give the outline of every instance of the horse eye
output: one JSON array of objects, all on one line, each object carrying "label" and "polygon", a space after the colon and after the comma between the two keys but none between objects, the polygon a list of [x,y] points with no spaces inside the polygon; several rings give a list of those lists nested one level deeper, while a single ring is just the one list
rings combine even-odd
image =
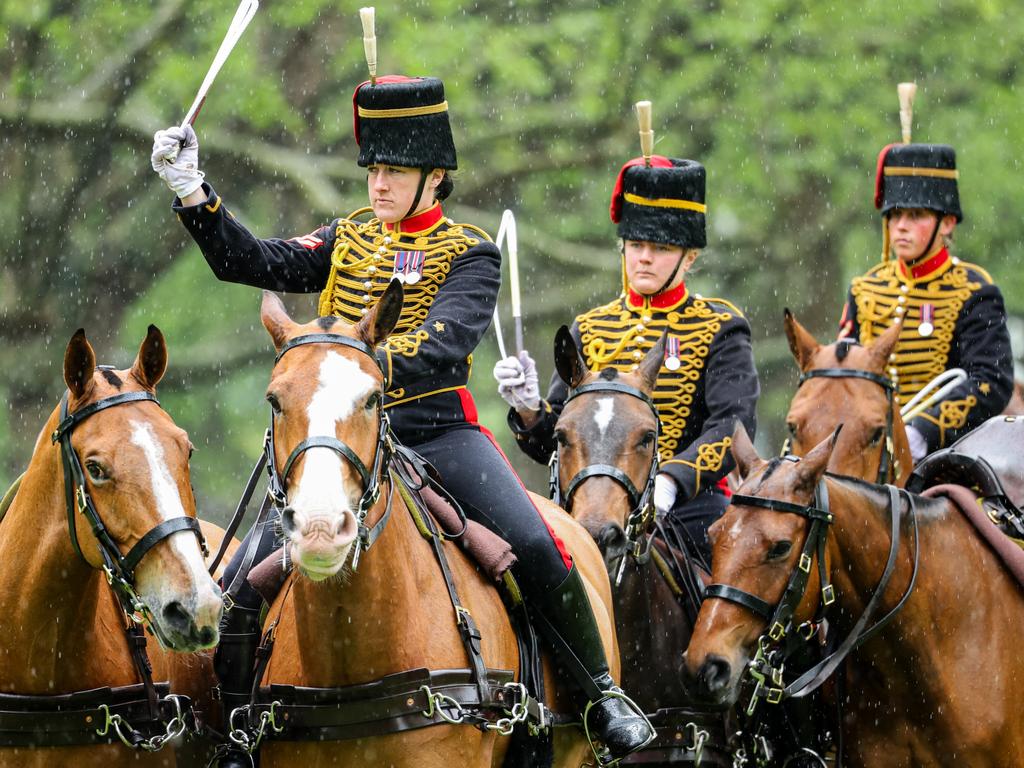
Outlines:
[{"label": "horse eye", "polygon": [[89,476],[94,482],[101,483],[110,479],[109,473],[107,471],[101,464],[93,460],[88,460],[85,464],[85,468]]},{"label": "horse eye", "polygon": [[770,560],[778,560],[786,557],[790,552],[792,548],[792,543],[786,540],[782,540],[774,543],[769,550],[767,557]]},{"label": "horse eye", "polygon": [[642,437],[638,447],[647,448],[651,446],[656,438],[656,434],[653,430],[648,432]]},{"label": "horse eye", "polygon": [[272,393],[268,393],[266,397],[267,402],[270,404],[272,409],[275,414],[281,414],[281,406],[279,401],[276,395]]},{"label": "horse eye", "polygon": [[556,430],[555,435],[556,440],[561,447],[568,447],[569,441],[567,437],[565,432],[561,430]]},{"label": "horse eye", "polygon": [[884,427],[878,427],[874,432],[870,440],[870,445],[873,446],[877,445],[882,438],[884,434]]},{"label": "horse eye", "polygon": [[787,428],[790,435],[794,438],[796,438],[798,429],[797,425],[793,422],[787,422]]},{"label": "horse eye", "polygon": [[367,411],[371,410],[376,407],[380,400],[380,392],[374,392],[368,397],[364,407]]}]

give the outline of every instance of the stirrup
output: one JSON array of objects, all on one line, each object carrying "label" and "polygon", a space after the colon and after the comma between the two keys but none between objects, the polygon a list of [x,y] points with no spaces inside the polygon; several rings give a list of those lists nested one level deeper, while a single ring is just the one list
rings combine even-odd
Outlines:
[{"label": "stirrup", "polygon": [[[604,768],[617,765],[626,757],[643,749],[653,742],[657,736],[656,731],[649,719],[636,702],[616,686],[601,692],[601,697],[593,701],[588,701],[583,711],[583,726],[585,736],[595,758],[597,766]],[[625,755],[616,758],[612,756],[608,747],[594,740],[589,727],[589,716],[592,708],[611,699],[618,699],[626,703],[631,710],[644,721],[650,732],[650,736],[642,743]]]}]

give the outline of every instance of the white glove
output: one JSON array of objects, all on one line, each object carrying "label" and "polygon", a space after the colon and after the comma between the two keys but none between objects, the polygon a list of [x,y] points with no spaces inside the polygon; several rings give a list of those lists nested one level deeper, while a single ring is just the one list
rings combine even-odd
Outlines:
[{"label": "white glove", "polygon": [[928,449],[926,441],[922,434],[915,428],[907,424],[905,428],[913,461],[915,465],[928,455]]},{"label": "white glove", "polygon": [[539,383],[536,365],[526,350],[522,350],[518,357],[510,356],[498,361],[494,368],[493,374],[498,384],[498,393],[510,406],[518,411],[524,410],[534,412],[540,409]]},{"label": "white glove", "polygon": [[191,125],[182,127],[176,126],[156,132],[154,139],[151,160],[152,167],[174,193],[180,198],[184,198],[201,187],[205,174],[198,169],[198,139]]},{"label": "white glove", "polygon": [[654,499],[655,507],[659,515],[665,515],[670,511],[674,504],[678,494],[678,485],[674,479],[669,475],[665,473],[658,473],[655,478]]}]

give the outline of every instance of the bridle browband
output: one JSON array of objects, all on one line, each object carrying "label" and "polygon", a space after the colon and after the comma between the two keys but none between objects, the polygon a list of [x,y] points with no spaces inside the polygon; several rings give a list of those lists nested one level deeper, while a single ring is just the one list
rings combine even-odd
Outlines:
[{"label": "bridle browband", "polygon": [[870,381],[882,387],[886,393],[888,402],[884,440],[880,457],[876,483],[881,485],[890,479],[895,482],[899,474],[898,462],[895,461],[894,440],[895,384],[887,377],[864,370],[836,368],[822,368],[805,371],[799,376],[798,388],[806,381],[813,378],[858,378]]},{"label": "bridle browband", "polygon": [[[62,397],[60,408],[60,422],[51,435],[51,442],[60,445],[63,468],[67,518],[70,537],[74,550],[83,561],[88,563],[78,541],[76,521],[76,511],[86,518],[97,541],[103,562],[102,567],[128,615],[139,612],[143,606],[133,587],[135,569],[148,552],[163,540],[180,531],[191,531],[197,536],[202,552],[206,555],[206,545],[198,520],[189,516],[181,516],[163,521],[152,528],[124,555],[107,530],[86,487],[86,477],[79,458],[71,443],[71,436],[75,427],[87,418],[110,407],[133,402],[152,401],[159,407],[159,401],[151,392],[145,391],[123,393],[102,399],[69,414],[69,390]],[[110,366],[99,366],[100,370],[111,370]]]},{"label": "bridle browband", "polygon": [[[644,536],[652,531],[655,515],[653,496],[655,479],[660,467],[658,448],[658,438],[660,434],[660,420],[656,406],[652,398],[640,389],[620,382],[598,381],[580,386],[571,391],[565,402],[565,407],[574,399],[584,394],[598,392],[628,395],[641,401],[649,407],[655,420],[655,439],[651,465],[643,489],[638,489],[626,473],[617,466],[606,464],[593,464],[585,466],[571,478],[564,493],[561,489],[559,474],[559,451],[554,451],[550,464],[550,488],[553,501],[570,512],[573,496],[585,479],[598,476],[610,477],[624,489],[628,497],[631,511],[626,520],[625,532],[630,552],[639,562],[645,562],[650,553],[650,536]],[[621,579],[622,571],[621,566],[616,583]]]},{"label": "bridle browband", "polygon": [[[917,515],[913,496],[903,489],[887,484],[891,522],[890,550],[883,572],[863,612],[839,647],[786,686],[782,677],[786,660],[795,653],[801,640],[810,642],[821,624],[830,605],[835,602],[835,591],[828,578],[825,562],[825,552],[829,528],[835,519],[830,509],[827,486],[823,477],[808,505],[742,494],[733,494],[731,505],[750,506],[799,515],[809,521],[810,526],[797,564],[778,603],[774,605],[753,594],[727,584],[713,583],[706,588],[705,599],[719,598],[739,605],[767,621],[768,630],[758,639],[758,652],[748,666],[748,672],[755,681],[755,687],[745,713],[751,716],[760,698],[776,705],[785,698],[803,697],[815,690],[829,678],[850,653],[880,631],[902,608],[915,587],[920,552]],[[906,498],[914,530],[915,552],[912,573],[905,593],[891,610],[868,629],[867,624],[879,604],[894,570],[900,541],[901,496]],[[814,557],[817,557],[821,600],[814,618],[793,628],[794,615],[806,592]],[[799,461],[797,457],[787,456],[784,460]]]},{"label": "bridle browband", "polygon": [[[319,435],[306,438],[294,447],[285,462],[283,471],[279,471],[276,456],[274,430],[274,415],[272,410],[271,423],[264,445],[267,467],[270,477],[268,492],[277,506],[282,509],[287,506],[287,479],[295,463],[304,452],[312,448],[328,448],[343,457],[359,474],[363,490],[356,512],[358,527],[357,541],[353,547],[352,564],[353,571],[357,567],[361,551],[367,550],[380,535],[390,515],[390,494],[387,508],[379,521],[371,528],[365,524],[367,514],[380,498],[382,478],[386,475],[394,450],[390,435],[389,420],[383,410],[383,382],[377,404],[379,427],[374,457],[370,469],[346,443],[333,436]],[[275,366],[288,351],[296,347],[311,344],[332,344],[352,348],[371,358],[385,382],[386,377],[373,347],[359,340],[339,334],[318,333],[295,337],[284,344],[275,356]]]}]

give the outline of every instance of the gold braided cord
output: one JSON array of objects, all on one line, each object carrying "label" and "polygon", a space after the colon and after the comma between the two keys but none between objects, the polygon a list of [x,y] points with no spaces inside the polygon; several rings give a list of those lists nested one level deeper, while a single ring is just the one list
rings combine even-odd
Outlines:
[{"label": "gold braided cord", "polygon": [[411,117],[442,113],[448,111],[448,102],[444,101],[437,104],[419,106],[417,107],[382,109],[372,109],[359,106],[358,111],[359,117],[374,119],[385,119]]},{"label": "gold braided cord", "polygon": [[[896,369],[897,387],[896,398],[900,404],[907,402],[933,378],[947,369],[957,320],[964,305],[971,295],[982,287],[983,282],[972,279],[970,272],[975,266],[964,262],[954,263],[922,280],[907,279],[900,270],[898,262],[890,261],[878,265],[865,275],[854,279],[851,288],[856,307],[861,343],[867,345],[887,330],[897,318],[902,317],[900,334],[893,360],[888,365]],[[934,309],[933,328],[929,335],[920,335],[922,307],[930,303]],[[902,306],[903,312],[896,312]]]},{"label": "gold braided cord", "polygon": [[883,170],[884,176],[901,176],[930,177],[956,180],[958,177],[958,171],[954,169],[948,169],[915,167],[886,166]]},{"label": "gold braided cord", "polygon": [[720,300],[696,298],[667,311],[649,307],[633,308],[627,306],[625,298],[621,296],[615,300],[576,317],[586,364],[592,370],[610,367],[623,372],[631,372],[667,330],[678,341],[680,366],[676,371],[660,368],[653,397],[662,424],[658,447],[659,456],[664,460],[670,459],[677,453],[692,413],[697,390],[713,340],[725,322],[735,315],[713,305]]},{"label": "gold braided cord", "polygon": [[319,304],[320,314],[338,316],[353,324],[362,318],[364,309],[371,307],[380,299],[392,277],[397,251],[416,251],[425,254],[420,280],[414,284],[406,284],[403,308],[393,334],[384,345],[390,353],[411,357],[417,354],[421,346],[430,336],[429,330],[422,328],[434,299],[452,267],[452,261],[481,241],[464,230],[481,231],[461,224],[449,224],[444,218],[427,230],[410,233],[385,232],[379,219],[373,218],[366,222],[354,221],[355,216],[369,209],[363,209],[338,223],[331,270]]},{"label": "gold braided cord", "polygon": [[970,395],[966,398],[961,400],[947,400],[940,403],[939,413],[937,417],[927,413],[921,413],[921,417],[937,425],[940,431],[939,447],[946,447],[946,430],[955,430],[963,428],[971,411],[977,403],[977,399],[974,395]]},{"label": "gold braided cord", "polygon": [[662,462],[666,464],[677,463],[692,467],[695,472],[695,488],[700,489],[700,480],[702,472],[718,472],[724,463],[726,452],[732,442],[732,438],[727,436],[720,441],[698,445],[697,459],[693,462],[680,459],[670,460]]},{"label": "gold braided cord", "polygon": [[626,192],[624,196],[625,201],[641,206],[689,210],[701,213],[706,213],[707,209],[707,205],[694,201],[669,198],[649,198]]}]

